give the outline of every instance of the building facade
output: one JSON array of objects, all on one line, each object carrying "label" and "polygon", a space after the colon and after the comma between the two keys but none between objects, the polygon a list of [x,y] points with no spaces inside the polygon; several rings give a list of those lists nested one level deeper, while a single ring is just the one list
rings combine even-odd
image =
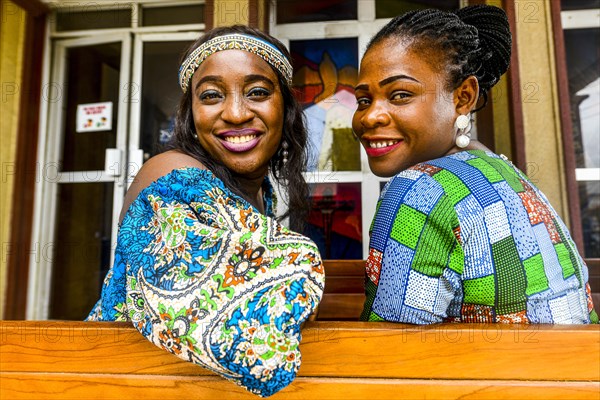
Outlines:
[{"label": "building facade", "polygon": [[[350,120],[355,107],[354,92],[359,60],[370,37],[397,14],[414,8],[433,7],[450,10],[486,1],[464,0],[355,0],[299,1],[233,0],[45,1],[2,0],[1,64],[2,100],[2,179],[0,232],[2,244],[1,285],[2,319],[82,319],[99,296],[101,282],[110,265],[114,251],[118,219],[126,188],[145,160],[158,153],[170,137],[174,112],[180,96],[177,77],[180,54],[203,32],[217,26],[244,24],[268,31],[288,46],[294,59],[294,84],[305,111],[312,145],[306,175],[311,186],[313,205],[305,233],[316,241],[326,259],[365,259],[368,246],[368,229],[379,193],[386,180],[370,174],[365,153],[351,135]],[[506,9],[515,40],[510,70],[492,92],[490,104],[477,115],[475,134],[489,148],[510,158],[542,189],[569,227],[590,268],[592,289],[598,291],[600,244],[600,103],[598,67],[600,0],[490,0],[486,2]]]}]

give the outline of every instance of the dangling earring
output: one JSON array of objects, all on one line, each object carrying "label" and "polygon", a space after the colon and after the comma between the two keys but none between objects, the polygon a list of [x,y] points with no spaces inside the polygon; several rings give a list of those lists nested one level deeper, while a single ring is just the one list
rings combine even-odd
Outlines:
[{"label": "dangling earring", "polygon": [[471,140],[470,135],[471,126],[470,119],[469,115],[460,115],[455,122],[456,136],[455,140],[456,146],[460,148],[464,148],[468,146]]},{"label": "dangling earring", "polygon": [[288,160],[288,154],[289,156],[288,150],[287,150],[289,146],[287,142],[288,141],[283,140],[281,144],[282,148],[282,162],[284,167],[287,164]]}]

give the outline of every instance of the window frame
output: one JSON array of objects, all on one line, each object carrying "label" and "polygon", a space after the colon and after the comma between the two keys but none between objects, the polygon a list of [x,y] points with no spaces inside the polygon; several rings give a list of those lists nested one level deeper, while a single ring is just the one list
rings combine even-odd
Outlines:
[{"label": "window frame", "polygon": [[[369,40],[384,26],[393,18],[375,18],[376,0],[358,0],[357,20],[348,20],[313,22],[277,24],[276,17],[276,1],[270,2],[270,15],[274,17],[269,19],[269,32],[289,48],[290,40],[310,40],[348,38],[358,38],[358,61],[362,58]],[[361,200],[362,208],[361,212],[363,259],[366,259],[369,253],[369,228],[375,212],[380,193],[381,182],[387,182],[390,178],[382,178],[375,175],[371,172],[368,163],[368,159],[364,148],[360,145],[361,163],[361,171],[320,171],[304,173],[308,183],[320,183],[349,182],[361,184]],[[462,8],[469,4],[469,0],[460,0],[458,5]]]}]

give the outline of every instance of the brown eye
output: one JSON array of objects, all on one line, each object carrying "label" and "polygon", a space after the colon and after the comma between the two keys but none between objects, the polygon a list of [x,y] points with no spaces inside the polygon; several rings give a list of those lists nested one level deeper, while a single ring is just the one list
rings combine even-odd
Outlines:
[{"label": "brown eye", "polygon": [[370,104],[370,100],[368,98],[364,97],[359,97],[361,98],[357,98],[356,102],[359,107],[364,107],[369,105]]},{"label": "brown eye", "polygon": [[255,87],[257,88],[253,88],[248,92],[247,96],[249,97],[260,98],[269,96],[271,93],[270,91],[264,88],[260,87]]},{"label": "brown eye", "polygon": [[411,96],[410,93],[406,92],[394,92],[393,94],[392,92],[391,99],[393,101],[397,101],[404,100],[410,97]]},{"label": "brown eye", "polygon": [[206,90],[199,95],[199,99],[202,101],[208,101],[208,102],[216,100],[222,98],[222,94],[219,92],[215,90]]}]

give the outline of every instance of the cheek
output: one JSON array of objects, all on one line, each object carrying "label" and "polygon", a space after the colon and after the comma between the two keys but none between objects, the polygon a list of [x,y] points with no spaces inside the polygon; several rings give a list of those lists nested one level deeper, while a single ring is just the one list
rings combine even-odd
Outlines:
[{"label": "cheek", "polygon": [[361,116],[359,112],[357,111],[356,111],[353,116],[352,121],[352,128],[355,133],[358,134],[361,132],[362,132],[362,125],[360,122]]},{"label": "cheek", "polygon": [[192,104],[192,115],[195,129],[197,133],[202,131],[205,127],[206,117],[205,113],[204,116],[196,104]]},{"label": "cheek", "polygon": [[269,125],[269,129],[278,131],[282,132],[284,123],[285,115],[284,107],[285,107],[283,99],[279,95],[276,99],[275,97],[272,102],[266,103],[260,112],[265,116],[265,123]]}]

